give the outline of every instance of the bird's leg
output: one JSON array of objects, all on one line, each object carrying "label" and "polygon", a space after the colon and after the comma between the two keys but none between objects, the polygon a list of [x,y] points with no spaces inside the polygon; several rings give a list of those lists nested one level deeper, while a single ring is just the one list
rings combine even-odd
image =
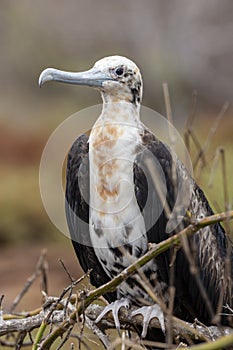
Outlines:
[{"label": "bird's leg", "polygon": [[133,311],[131,315],[134,316],[140,314],[144,317],[143,318],[142,327],[143,327],[141,337],[144,338],[146,337],[147,332],[149,324],[152,318],[157,318],[161,326],[161,328],[164,334],[165,334],[165,327],[164,316],[163,312],[158,304],[156,304],[149,306],[145,306]]},{"label": "bird's leg", "polygon": [[125,307],[127,310],[129,307],[130,303],[128,299],[127,298],[123,298],[119,300],[117,300],[106,306],[102,312],[100,314],[95,321],[95,323],[98,323],[108,312],[112,311],[112,313],[115,325],[118,332],[120,331],[120,324],[118,316],[119,311],[121,307]]}]

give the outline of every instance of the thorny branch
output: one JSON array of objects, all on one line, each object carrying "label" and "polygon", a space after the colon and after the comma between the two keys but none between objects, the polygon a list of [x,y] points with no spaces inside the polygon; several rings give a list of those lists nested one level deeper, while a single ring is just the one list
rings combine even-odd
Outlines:
[{"label": "thorny branch", "polygon": [[[0,336],[7,335],[16,332],[20,333],[22,338],[21,345],[23,345],[24,333],[39,327],[39,329],[34,340],[33,350],[40,349],[49,349],[56,339],[69,331],[83,316],[84,309],[85,312],[86,325],[94,331],[98,336],[105,348],[109,348],[109,340],[103,332],[109,328],[114,328],[114,324],[110,314],[102,319],[98,327],[93,323],[102,310],[102,307],[91,303],[105,293],[115,290],[120,283],[136,272],[145,264],[174,245],[179,244],[183,237],[193,234],[203,227],[219,222],[233,219],[233,211],[230,211],[210,216],[194,222],[177,234],[155,245],[151,245],[151,249],[143,256],[133,263],[112,280],[104,285],[94,290],[88,291],[80,291],[76,294],[69,295],[69,297],[65,298],[66,293],[70,292],[77,283],[77,281],[72,281],[71,285],[64,289],[64,290],[59,298],[48,297],[44,307],[35,311],[23,315],[18,319],[12,315],[5,315],[0,324]],[[202,341],[212,341],[225,335],[224,340],[226,342],[233,341],[233,329],[227,328],[207,327],[197,324],[195,326],[173,317],[173,336],[193,340],[198,339]],[[141,325],[141,316],[135,316],[132,320],[131,313],[123,309],[120,313],[120,321],[122,326],[132,329],[136,326]],[[150,322],[150,327],[160,328],[158,321],[154,319]],[[54,325],[48,334],[45,338],[45,331],[49,325]],[[66,307],[66,313],[63,312]]]}]

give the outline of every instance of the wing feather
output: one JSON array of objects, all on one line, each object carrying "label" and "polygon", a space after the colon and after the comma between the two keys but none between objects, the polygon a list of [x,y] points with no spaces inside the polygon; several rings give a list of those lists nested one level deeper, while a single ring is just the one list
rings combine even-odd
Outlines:
[{"label": "wing feather", "polygon": [[[204,322],[210,323],[214,316],[218,306],[218,302],[221,294],[225,273],[225,260],[227,253],[227,239],[224,230],[220,224],[216,224],[209,227],[204,228],[197,233],[187,241],[189,248],[189,257],[183,247],[178,252],[174,261],[172,251],[167,251],[156,259],[162,280],[169,285],[169,280],[171,261],[173,261],[175,272],[175,279],[174,283],[176,290],[175,313],[183,319],[192,320],[197,317]],[[151,179],[155,176],[147,162],[148,156],[153,163],[161,168],[164,176],[166,189],[166,204],[171,213],[176,202],[177,195],[176,186],[173,185],[174,181],[172,170],[174,168],[177,180],[177,188],[179,188],[179,183],[186,182],[192,186],[192,191],[191,200],[187,209],[195,219],[196,218],[212,215],[213,213],[204,194],[184,168],[183,164],[173,155],[167,146],[155,138],[155,137],[149,130],[145,129],[142,139],[144,147],[137,157],[134,166],[134,174],[135,192],[138,204],[144,217],[149,242],[156,243],[166,239],[172,234],[176,233],[189,224],[186,216],[177,228],[170,233],[166,230],[169,217],[167,210],[162,210],[155,223],[154,208],[158,208],[158,202],[163,206],[160,195],[158,193],[157,189],[150,184]],[[232,301],[231,297],[232,289],[232,281],[223,292],[223,304],[229,303],[232,307]],[[190,267],[190,258],[194,262],[196,269],[196,274],[192,273]],[[231,251],[231,267],[233,271],[233,255]],[[200,289],[200,283],[203,290]],[[149,187],[154,189],[148,190]],[[143,209],[147,206],[147,210]]]}]

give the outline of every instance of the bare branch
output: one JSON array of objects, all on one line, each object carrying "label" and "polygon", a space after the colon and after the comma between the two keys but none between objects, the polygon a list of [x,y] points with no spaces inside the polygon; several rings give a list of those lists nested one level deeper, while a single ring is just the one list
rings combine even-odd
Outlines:
[{"label": "bare branch", "polygon": [[36,267],[36,271],[29,277],[24,286],[22,290],[16,297],[10,309],[11,314],[23,297],[37,278],[39,276],[42,274],[43,276],[43,281],[44,281],[43,285],[47,288],[46,275],[45,273],[47,264],[45,259],[46,253],[46,252],[47,251],[43,250],[40,256]]},{"label": "bare branch", "polygon": [[209,146],[212,139],[217,130],[219,124],[226,112],[229,107],[229,103],[227,102],[225,102],[222,107],[211,128],[207,138],[203,146],[197,155],[195,161],[194,159],[193,166],[195,170],[199,160],[201,157],[205,152]]},{"label": "bare branch", "polygon": [[[174,336],[186,337],[189,336],[192,340],[212,341],[223,335],[231,334],[233,333],[233,329],[229,327],[223,327],[220,329],[215,326],[207,327],[200,324],[192,324],[183,321],[173,316],[173,332]],[[9,334],[13,332],[28,332],[40,326],[42,322],[47,316],[49,310],[47,311],[41,311],[38,315],[29,317],[24,319],[14,319],[7,321],[5,321],[0,330],[0,335]],[[86,323],[87,327],[93,330],[95,334],[99,336],[102,333],[99,328],[93,323],[101,312],[103,311],[104,307],[96,304],[91,304],[86,310]],[[140,326],[142,321],[141,315],[131,317],[131,311],[121,308],[119,314],[119,319],[123,327],[131,327]],[[100,322],[101,329],[115,328],[114,320],[111,314],[106,314]],[[58,324],[60,325],[63,321],[63,310],[57,310],[53,312],[53,317],[50,318],[49,323],[54,325]],[[156,318],[151,320],[150,324],[150,328],[160,329],[161,325]],[[104,340],[103,333],[101,337],[107,348],[109,344],[106,336]],[[165,319],[166,325],[168,321],[167,316]]]},{"label": "bare branch", "polygon": [[192,92],[191,105],[189,115],[186,122],[186,129],[189,130],[191,129],[194,119],[196,113],[197,101],[197,90],[195,90]]}]

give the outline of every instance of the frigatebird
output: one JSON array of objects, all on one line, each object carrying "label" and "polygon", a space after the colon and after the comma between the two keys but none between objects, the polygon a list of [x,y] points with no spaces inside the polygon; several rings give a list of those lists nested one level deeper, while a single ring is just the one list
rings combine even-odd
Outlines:
[{"label": "frigatebird", "polygon": [[[91,269],[90,278],[92,284],[97,287],[110,280],[137,259],[147,252],[149,243],[159,243],[188,225],[191,218],[195,220],[214,214],[203,192],[198,186],[182,163],[170,148],[156,137],[140,120],[140,107],[143,87],[140,70],[130,59],[119,56],[110,56],[97,61],[91,69],[85,72],[66,72],[51,68],[45,69],[40,76],[39,85],[52,81],[95,87],[100,91],[103,102],[102,112],[93,127],[89,136],[84,134],[78,137],[72,146],[68,155],[66,179],[66,216],[73,245],[80,264],[85,272]],[[230,278],[232,274],[232,249],[222,226],[217,223],[201,229],[191,237],[186,239],[179,249],[171,249],[157,257],[140,269],[145,282],[149,284],[157,299],[164,305],[169,304],[169,285],[175,286],[174,314],[185,320],[192,321],[196,318],[209,325],[217,320],[227,323],[226,318],[217,316],[223,312],[226,305],[232,306],[232,281],[226,274],[226,261],[230,259]],[[116,325],[119,329],[118,310],[122,305],[127,307],[131,304],[141,307],[138,312],[145,316],[144,325],[148,324],[150,317],[158,317],[163,328],[163,313],[147,293],[138,279],[132,276],[118,286],[116,291],[105,296],[111,304],[106,309],[103,314],[112,309]],[[180,214],[174,210],[178,193],[182,188],[191,193],[187,208],[183,208],[183,219],[169,229],[169,223]],[[150,308],[150,312],[145,312],[145,305]],[[142,333],[146,335],[147,325]]]}]

